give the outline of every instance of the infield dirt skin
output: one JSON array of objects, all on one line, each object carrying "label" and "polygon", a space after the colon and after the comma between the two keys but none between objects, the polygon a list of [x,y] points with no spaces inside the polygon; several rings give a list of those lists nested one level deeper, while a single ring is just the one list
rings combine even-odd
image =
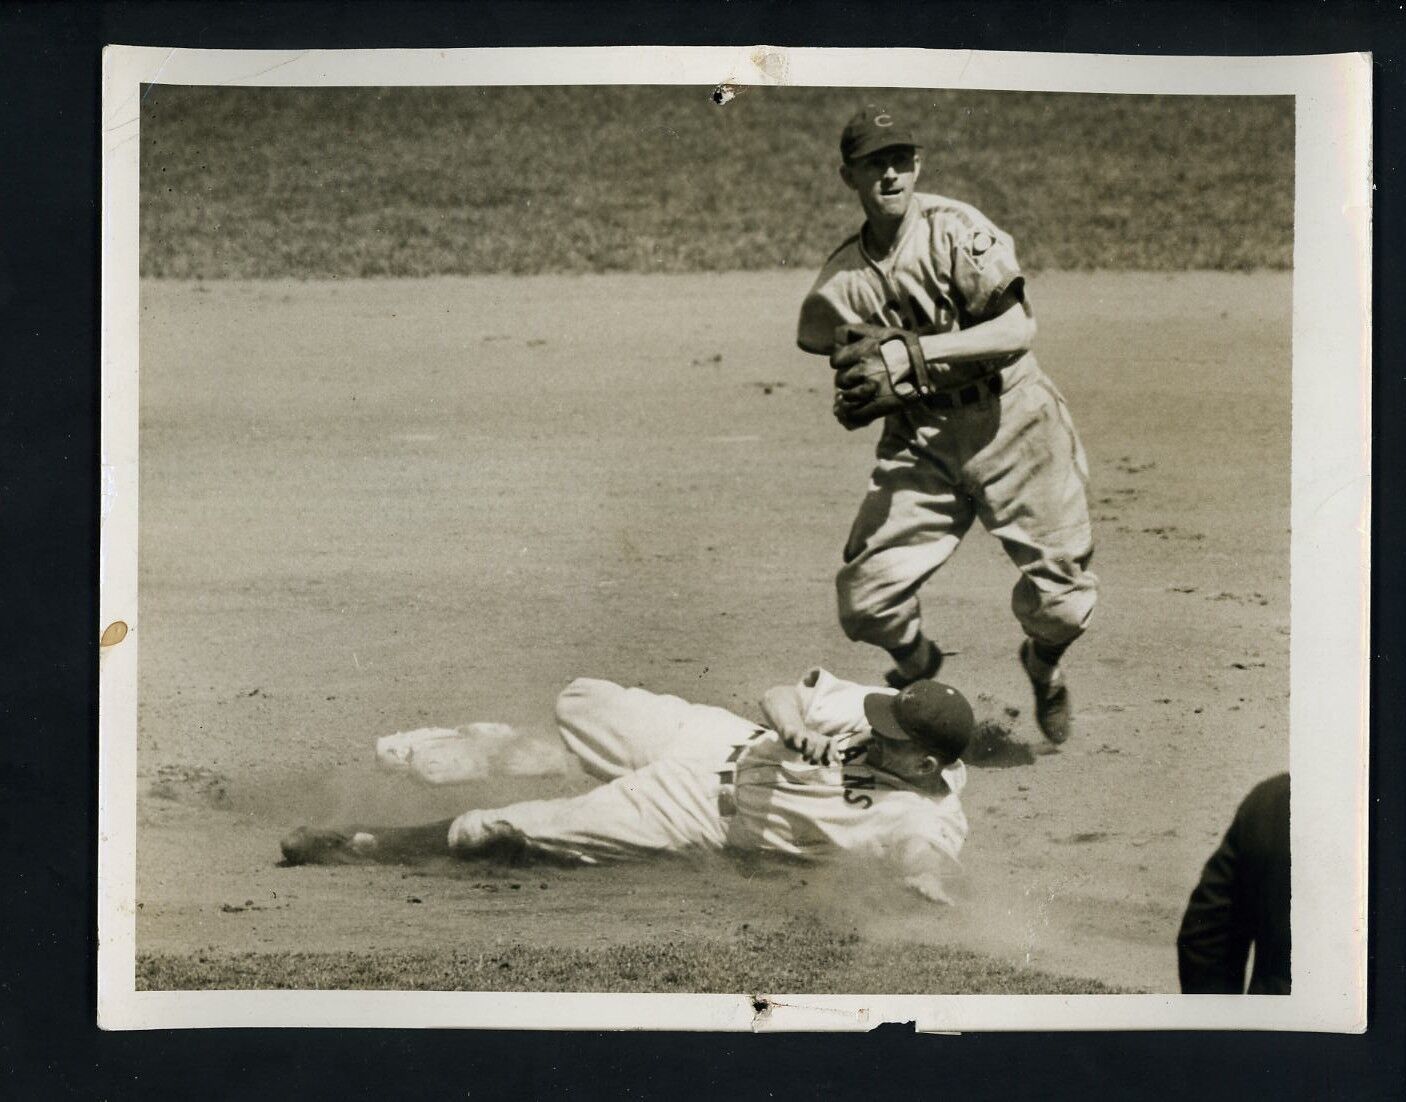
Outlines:
[{"label": "infield dirt skin", "polygon": [[1019,964],[1151,991],[1175,991],[1175,926],[1198,872],[1251,785],[1288,766],[1290,275],[1043,273],[1031,279],[1039,360],[1067,398],[1089,456],[1101,599],[1091,628],[1066,659],[1079,722],[1074,739],[1054,753],[1035,730],[1008,597],[1017,574],[993,539],[977,529],[924,591],[927,630],[956,653],[942,672],[1013,739],[973,762],[964,801],[971,827],[955,909],[929,907],[852,870],[750,869],[722,862],[595,870],[504,869],[448,862],[425,868],[277,868],[279,836],[303,822],[434,820],[470,807],[585,788],[584,775],[429,789],[376,770],[373,740],[397,730],[490,720],[549,735],[554,695],[573,676],[604,677],[755,715],[762,692],[818,664],[847,679],[879,681],[883,654],[844,639],[836,622],[832,575],[869,474],[878,427],[847,434],[831,419],[829,367],[793,347],[794,314],[811,276],[786,271],[728,275],[488,277],[402,281],[143,283],[141,319],[140,604],[130,643],[139,646],[138,952],[148,953],[614,944],[815,916],[881,940],[971,947]]}]

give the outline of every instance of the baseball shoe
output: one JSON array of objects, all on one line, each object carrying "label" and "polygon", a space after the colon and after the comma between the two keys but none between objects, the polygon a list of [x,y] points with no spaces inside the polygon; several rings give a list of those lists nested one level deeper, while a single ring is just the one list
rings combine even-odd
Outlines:
[{"label": "baseball shoe", "polygon": [[1058,745],[1067,741],[1072,732],[1072,708],[1068,688],[1063,673],[1056,667],[1049,678],[1038,677],[1033,666],[1035,659],[1032,642],[1028,638],[1022,643],[1019,653],[1020,662],[1030,681],[1034,692],[1036,721],[1043,735],[1052,743]]},{"label": "baseball shoe", "polygon": [[920,636],[919,640],[908,649],[912,650],[921,645],[926,645],[930,656],[921,673],[915,676],[907,675],[896,667],[885,674],[884,679],[888,686],[900,691],[916,681],[935,678],[943,665],[945,655],[938,646],[926,638]]},{"label": "baseball shoe", "polygon": [[376,862],[377,836],[353,829],[319,828],[304,826],[283,838],[280,845],[285,865],[324,864],[362,864]]}]

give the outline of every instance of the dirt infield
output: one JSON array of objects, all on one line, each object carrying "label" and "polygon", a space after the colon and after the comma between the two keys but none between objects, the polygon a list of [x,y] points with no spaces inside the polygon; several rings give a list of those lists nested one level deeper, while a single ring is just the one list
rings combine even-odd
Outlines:
[{"label": "dirt infield", "polygon": [[138,951],[198,956],[285,951],[484,951],[512,942],[575,950],[816,919],[872,942],[960,946],[1017,965],[1160,992],[1175,989],[1174,926],[1200,866],[1251,784],[1288,766],[1289,274],[1043,274],[1032,280],[1041,361],[1067,396],[1090,456],[1102,600],[1093,628],[1068,659],[1081,728],[1061,752],[1046,754],[1031,720],[1008,600],[1015,574],[993,539],[978,531],[926,591],[928,627],[959,656],[943,671],[1018,740],[975,762],[965,803],[972,827],[958,909],[930,910],[853,876],[674,865],[613,871],[277,869],[277,837],[294,824],[352,816],[410,821],[586,784],[582,777],[429,791],[374,771],[372,740],[396,730],[490,719],[544,732],[556,690],[573,675],[601,676],[755,714],[761,692],[817,663],[854,680],[878,678],[882,655],[844,640],[835,621],[832,576],[868,471],[877,429],[846,435],[830,419],[827,368],[791,346],[793,315],[809,276],[769,271],[737,275],[606,276],[142,285],[142,349]]}]

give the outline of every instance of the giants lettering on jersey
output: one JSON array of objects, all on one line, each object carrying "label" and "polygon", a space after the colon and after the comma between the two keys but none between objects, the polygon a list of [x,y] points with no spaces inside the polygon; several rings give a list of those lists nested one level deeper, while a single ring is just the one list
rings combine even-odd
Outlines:
[{"label": "giants lettering on jersey", "polygon": [[855,773],[847,772],[843,774],[844,800],[848,803],[856,805],[864,809],[869,809],[873,804],[873,800],[870,796],[863,794],[863,790],[871,790],[875,788],[875,779],[871,773]]},{"label": "giants lettering on jersey", "polygon": [[[873,806],[873,800],[870,796],[863,794],[863,790],[871,790],[876,786],[873,774],[847,771],[842,772],[843,797],[846,802],[867,809]],[[864,745],[851,745],[843,748],[839,754],[842,770],[857,760],[863,758],[865,751]]]}]

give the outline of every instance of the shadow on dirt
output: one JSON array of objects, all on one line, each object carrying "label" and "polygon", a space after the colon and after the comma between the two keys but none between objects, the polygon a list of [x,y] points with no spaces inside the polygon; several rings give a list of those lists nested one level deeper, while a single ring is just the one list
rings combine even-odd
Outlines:
[{"label": "shadow on dirt", "polygon": [[986,719],[978,722],[970,745],[964,759],[968,765],[978,768],[1007,768],[1034,764],[1037,756],[1029,745],[1016,739],[1008,726],[995,719]]}]

